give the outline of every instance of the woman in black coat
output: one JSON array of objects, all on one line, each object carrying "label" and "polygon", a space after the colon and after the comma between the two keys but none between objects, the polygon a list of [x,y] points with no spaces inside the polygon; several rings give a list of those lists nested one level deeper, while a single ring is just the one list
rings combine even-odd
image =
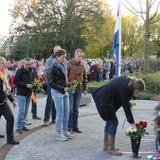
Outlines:
[{"label": "woman in black coat", "polygon": [[47,75],[47,80],[48,84],[51,89],[51,95],[53,100],[54,100],[56,112],[56,122],[55,120],[56,128],[56,140],[59,141],[65,141],[69,139],[74,138],[68,130],[68,124],[70,108],[69,103],[69,96],[68,92],[69,90],[67,80],[67,71],[65,63],[66,59],[66,51],[63,49],[59,49],[59,50],[55,52],[55,54],[56,58],[53,60],[52,67],[48,70]]},{"label": "woman in black coat", "polygon": [[7,76],[6,71],[5,73],[6,63],[7,63],[5,58],[4,57],[0,57],[0,119],[2,115],[3,115],[7,122],[6,125],[7,138],[7,142],[8,144],[12,144],[15,145],[20,143],[14,139],[14,135],[13,131],[14,125],[14,116],[8,104],[7,99],[8,99],[12,102],[14,109],[16,106],[16,104],[14,99],[11,94],[11,90]]},{"label": "woman in black coat", "polygon": [[116,111],[122,106],[124,110],[127,120],[131,125],[134,125],[134,119],[132,114],[130,102],[131,98],[137,94],[145,89],[145,85],[143,80],[135,78],[136,77],[129,77],[123,76],[118,78],[111,81],[105,85],[95,90],[92,94],[94,100],[98,111],[102,119],[106,122],[104,138],[104,150],[107,150],[109,154],[117,155],[121,155],[123,154],[116,149],[115,148],[115,136],[117,131],[118,121],[116,114]]}]

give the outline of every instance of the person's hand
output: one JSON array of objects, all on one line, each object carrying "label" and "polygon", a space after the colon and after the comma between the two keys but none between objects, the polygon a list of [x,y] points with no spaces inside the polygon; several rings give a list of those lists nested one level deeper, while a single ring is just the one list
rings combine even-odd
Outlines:
[{"label": "person's hand", "polygon": [[15,109],[17,106],[14,100],[12,103],[12,104]]},{"label": "person's hand", "polygon": [[34,88],[33,87],[33,85],[31,84],[27,84],[27,86],[26,87],[30,89]]},{"label": "person's hand", "polygon": [[70,90],[70,88],[69,87],[65,87],[64,90],[66,92]]}]

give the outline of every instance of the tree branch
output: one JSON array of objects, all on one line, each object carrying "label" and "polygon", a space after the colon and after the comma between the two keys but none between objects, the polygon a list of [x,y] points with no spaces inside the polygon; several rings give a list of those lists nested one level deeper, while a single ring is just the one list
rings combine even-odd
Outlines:
[{"label": "tree branch", "polygon": [[28,7],[28,11],[32,14],[32,17],[38,28],[41,33],[42,33],[42,31],[36,19],[36,18],[33,13],[30,9],[29,5]]},{"label": "tree branch", "polygon": [[157,6],[156,10],[152,17],[150,18],[150,22],[151,21],[157,16],[159,7],[160,5],[160,1]]},{"label": "tree branch", "polygon": [[127,9],[133,14],[137,16],[142,18],[145,23],[145,19],[143,15],[144,14],[146,13],[140,12],[135,9],[134,8],[130,3],[129,1],[126,2],[130,5],[133,10],[132,10],[129,8],[122,2],[122,5]]}]

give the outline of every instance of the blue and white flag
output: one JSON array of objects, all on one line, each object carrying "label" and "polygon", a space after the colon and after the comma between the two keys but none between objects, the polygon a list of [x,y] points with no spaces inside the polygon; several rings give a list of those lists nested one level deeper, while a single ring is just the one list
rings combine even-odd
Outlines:
[{"label": "blue and white flag", "polygon": [[118,9],[116,18],[115,29],[114,34],[113,47],[113,51],[115,56],[116,68],[116,78],[120,76],[121,74],[121,2],[119,1]]}]

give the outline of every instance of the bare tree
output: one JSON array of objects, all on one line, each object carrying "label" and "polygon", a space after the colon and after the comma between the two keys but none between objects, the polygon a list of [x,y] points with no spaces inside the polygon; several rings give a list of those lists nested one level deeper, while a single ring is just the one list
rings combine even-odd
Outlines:
[{"label": "bare tree", "polygon": [[[127,0],[124,0],[127,2],[122,4],[130,11],[135,15],[139,16],[143,21],[144,22],[143,27],[144,25],[144,44],[143,49],[144,67],[144,71],[147,71],[149,66],[147,62],[150,50],[149,49],[150,39],[151,33],[150,28],[151,24],[153,24],[160,20],[160,17],[158,16],[158,12],[160,4],[160,0],[137,0],[138,6],[135,7],[131,1]],[[138,9],[136,8],[139,7]]]}]

